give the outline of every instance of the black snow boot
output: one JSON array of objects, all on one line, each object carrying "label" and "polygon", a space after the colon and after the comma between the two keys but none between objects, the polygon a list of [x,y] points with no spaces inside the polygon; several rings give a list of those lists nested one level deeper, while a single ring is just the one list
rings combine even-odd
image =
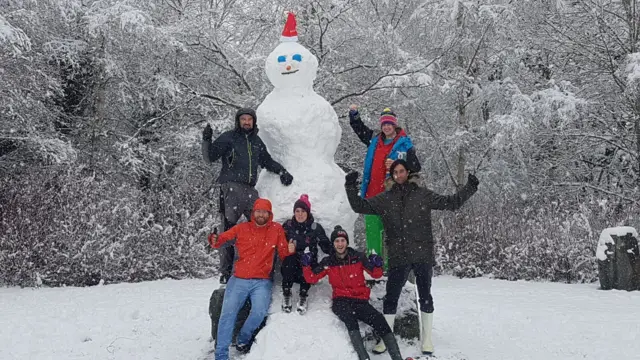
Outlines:
[{"label": "black snow boot", "polygon": [[394,335],[392,332],[391,332],[382,337],[382,339],[385,344],[389,354],[392,360],[403,360],[403,358],[400,352],[400,350]]},{"label": "black snow boot", "polygon": [[292,296],[291,289],[289,288],[284,288],[283,290],[283,294],[282,311],[286,313],[290,313],[292,310]]},{"label": "black snow boot", "polygon": [[359,330],[354,330],[356,331],[349,331],[348,333],[353,346],[357,354],[359,360],[370,360],[369,354],[367,352]]},{"label": "black snow boot", "polygon": [[248,354],[251,348],[251,344],[236,344],[236,350],[241,354]]},{"label": "black snow boot", "polygon": [[297,311],[300,315],[304,315],[306,313],[307,309],[307,294],[301,292],[297,306]]}]

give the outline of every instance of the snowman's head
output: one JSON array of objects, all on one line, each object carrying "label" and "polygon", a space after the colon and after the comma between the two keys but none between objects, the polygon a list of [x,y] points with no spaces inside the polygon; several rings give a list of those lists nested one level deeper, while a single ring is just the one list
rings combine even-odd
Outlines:
[{"label": "snowman's head", "polygon": [[266,59],[266,72],[270,81],[276,89],[299,88],[312,88],[317,74],[318,60],[308,49],[296,42],[282,42],[276,48]]}]

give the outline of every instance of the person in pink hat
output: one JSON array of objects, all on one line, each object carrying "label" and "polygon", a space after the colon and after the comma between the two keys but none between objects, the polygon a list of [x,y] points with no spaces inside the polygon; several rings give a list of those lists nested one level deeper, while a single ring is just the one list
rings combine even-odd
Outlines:
[{"label": "person in pink hat", "polygon": [[332,250],[332,246],[327,236],[323,227],[315,221],[311,211],[311,204],[307,194],[302,194],[293,207],[293,217],[283,223],[283,226],[288,242],[295,245],[296,253],[284,259],[281,266],[283,297],[282,310],[285,312],[292,312],[292,288],[294,283],[299,283],[299,297],[297,305],[297,309],[298,313],[302,314],[306,313],[308,292],[311,285],[305,280],[302,269],[301,258],[307,248],[312,260],[313,265],[317,263],[318,247],[320,247],[325,254],[330,254]]}]

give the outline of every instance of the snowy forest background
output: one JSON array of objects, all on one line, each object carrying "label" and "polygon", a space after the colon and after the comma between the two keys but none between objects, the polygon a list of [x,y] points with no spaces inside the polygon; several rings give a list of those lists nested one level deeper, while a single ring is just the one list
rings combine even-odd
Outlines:
[{"label": "snowy forest background", "polygon": [[427,0],[149,0],[0,0],[0,285],[91,285],[95,283],[210,276],[218,260],[207,248],[206,235],[218,222],[217,193],[212,181],[219,168],[204,164],[200,150],[201,131],[208,121],[219,133],[232,127],[232,116],[238,106],[257,106],[272,88],[264,73],[264,58],[278,43],[287,10],[296,12],[300,42],[317,56],[320,64],[315,90],[331,102],[341,118],[343,136],[336,160],[346,169],[361,170],[365,149],[348,125],[348,104],[358,103],[370,126],[376,126],[380,109],[391,106],[415,143],[428,187],[447,194],[466,180],[466,173],[475,171],[481,182],[479,193],[458,213],[435,213],[434,230],[439,243],[438,271],[463,276],[493,276],[499,278],[586,282],[597,280],[595,250],[601,229],[624,224],[638,227],[640,191],[640,8],[635,0],[497,0],[493,1]]}]

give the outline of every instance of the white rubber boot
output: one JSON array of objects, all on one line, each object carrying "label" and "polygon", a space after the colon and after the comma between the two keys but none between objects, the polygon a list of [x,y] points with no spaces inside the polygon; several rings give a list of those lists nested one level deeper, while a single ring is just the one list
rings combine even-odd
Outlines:
[{"label": "white rubber boot", "polygon": [[421,345],[422,354],[426,355],[430,355],[434,352],[434,348],[431,337],[432,333],[433,317],[433,313],[429,313],[421,312],[421,321],[422,325],[421,332],[422,347]]},{"label": "white rubber boot", "polygon": [[[381,338],[371,351],[375,354],[381,354],[387,351],[384,341]],[[385,314],[384,316],[391,329],[392,333],[393,333],[394,326],[395,320],[395,314]]]}]

